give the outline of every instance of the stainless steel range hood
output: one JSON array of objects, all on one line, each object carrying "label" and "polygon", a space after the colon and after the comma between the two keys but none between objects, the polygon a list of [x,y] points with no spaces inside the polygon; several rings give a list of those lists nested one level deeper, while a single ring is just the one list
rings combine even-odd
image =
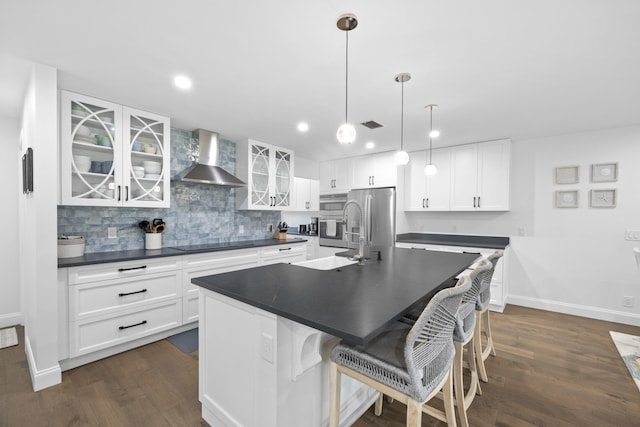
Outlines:
[{"label": "stainless steel range hood", "polygon": [[219,165],[218,134],[213,132],[202,129],[198,129],[193,132],[192,137],[198,141],[199,147],[199,157],[197,163],[179,175],[179,179],[182,181],[214,185],[228,187],[243,187],[247,184],[223,169]]}]

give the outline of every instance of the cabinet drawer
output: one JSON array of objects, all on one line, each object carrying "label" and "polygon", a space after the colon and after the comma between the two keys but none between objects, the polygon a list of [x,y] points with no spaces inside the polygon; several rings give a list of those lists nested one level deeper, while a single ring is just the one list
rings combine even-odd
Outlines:
[{"label": "cabinet drawer", "polygon": [[80,284],[69,288],[69,311],[70,320],[79,320],[83,318],[117,312],[131,308],[180,297],[181,293],[182,271],[173,271],[168,273],[148,274],[125,278],[91,283]]},{"label": "cabinet drawer", "polygon": [[269,264],[283,262],[294,262],[306,260],[306,244],[285,245],[280,245],[273,247],[263,248],[261,251],[261,258],[262,264]]},{"label": "cabinet drawer", "polygon": [[74,357],[106,348],[159,332],[180,326],[182,322],[182,299],[175,299],[171,301],[150,305],[138,310],[133,310],[113,317],[106,316],[74,322],[70,322],[70,356]]},{"label": "cabinet drawer", "polygon": [[249,268],[258,266],[259,262],[259,253],[257,249],[249,249],[247,250],[228,251],[215,253],[191,255],[185,258],[183,279],[184,283],[183,291],[185,294],[194,295],[197,297],[198,287],[190,282],[194,278]]},{"label": "cabinet drawer", "polygon": [[142,276],[143,275],[169,271],[178,270],[182,268],[182,264],[181,257],[177,256],[176,257],[156,258],[114,263],[98,264],[69,268],[69,284],[73,285],[112,279]]}]

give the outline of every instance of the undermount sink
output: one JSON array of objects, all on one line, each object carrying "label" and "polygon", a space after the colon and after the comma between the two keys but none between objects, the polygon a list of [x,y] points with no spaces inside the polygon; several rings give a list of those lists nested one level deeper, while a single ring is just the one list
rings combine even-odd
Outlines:
[{"label": "undermount sink", "polygon": [[292,264],[294,265],[320,270],[329,270],[355,264],[357,263],[357,261],[353,261],[345,257],[330,256],[311,260],[298,262]]}]

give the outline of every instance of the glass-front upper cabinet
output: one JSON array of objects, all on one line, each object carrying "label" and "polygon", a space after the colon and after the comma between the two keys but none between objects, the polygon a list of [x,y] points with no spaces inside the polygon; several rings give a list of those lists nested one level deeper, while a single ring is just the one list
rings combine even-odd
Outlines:
[{"label": "glass-front upper cabinet", "polygon": [[236,204],[238,209],[261,210],[292,210],[292,195],[294,171],[293,166],[293,151],[285,149],[253,140],[245,140],[236,143],[237,157],[236,155],[237,176],[247,182],[247,187],[236,188]]},{"label": "glass-front upper cabinet", "polygon": [[62,91],[60,112],[61,126],[60,204],[68,205],[169,207],[169,174],[170,156],[169,119],[161,116],[78,94]]}]

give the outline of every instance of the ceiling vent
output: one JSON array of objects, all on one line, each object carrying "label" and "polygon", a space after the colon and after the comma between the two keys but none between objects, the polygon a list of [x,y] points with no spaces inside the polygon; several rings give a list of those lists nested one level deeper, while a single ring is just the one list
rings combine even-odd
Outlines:
[{"label": "ceiling vent", "polygon": [[362,125],[370,129],[374,129],[378,128],[383,127],[383,125],[375,121],[371,121],[373,120],[361,123],[361,125]]}]

